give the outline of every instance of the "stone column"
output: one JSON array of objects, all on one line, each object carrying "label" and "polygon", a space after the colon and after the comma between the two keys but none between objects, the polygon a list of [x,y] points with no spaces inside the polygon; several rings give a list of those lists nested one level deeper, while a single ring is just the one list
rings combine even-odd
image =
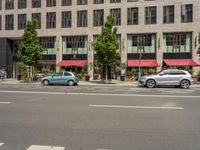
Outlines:
[{"label": "stone column", "polygon": [[[198,39],[198,34],[199,34],[196,30],[194,33],[193,31],[192,42],[193,40],[192,45],[192,59],[199,64],[200,64],[200,59],[198,53],[197,55],[198,46],[199,48]],[[193,74],[196,75],[198,74],[198,71],[200,71],[200,67],[193,67]]]},{"label": "stone column", "polygon": [[93,68],[94,62],[93,64],[94,60],[94,55],[92,46],[93,36],[94,35],[90,34],[88,36],[88,56],[87,54],[88,60],[88,75],[90,76],[90,80],[93,80],[93,72],[94,68],[93,70],[94,66]]},{"label": "stone column", "polygon": [[59,65],[58,67],[57,65],[61,60],[62,62],[62,37],[59,35],[57,35],[56,39],[56,71],[57,73],[60,69]]},{"label": "stone column", "polygon": [[127,38],[127,34],[126,33],[122,33],[121,36],[121,63],[123,63],[127,64],[127,48],[128,50],[127,45],[127,41],[128,43]]},{"label": "stone column", "polygon": [[163,62],[163,36],[162,32],[158,32],[157,34],[156,43],[156,57],[157,61],[160,66],[156,68],[157,73],[158,72],[162,70]]}]

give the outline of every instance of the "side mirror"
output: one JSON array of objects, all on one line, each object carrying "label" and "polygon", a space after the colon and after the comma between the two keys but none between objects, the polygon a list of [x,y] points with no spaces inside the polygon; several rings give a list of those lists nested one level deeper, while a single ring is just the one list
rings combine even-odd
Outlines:
[{"label": "side mirror", "polygon": [[160,73],[162,74],[159,74],[159,76],[163,76],[165,74]]}]

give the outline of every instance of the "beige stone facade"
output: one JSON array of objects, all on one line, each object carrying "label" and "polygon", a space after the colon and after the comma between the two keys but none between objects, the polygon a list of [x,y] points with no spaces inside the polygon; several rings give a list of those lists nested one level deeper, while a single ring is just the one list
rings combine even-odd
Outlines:
[{"label": "beige stone facade", "polygon": [[[104,9],[104,19],[106,19],[106,16],[110,13],[110,9],[115,8],[121,8],[121,24],[118,28],[118,33],[121,34],[121,62],[127,63],[127,34],[155,33],[157,37],[156,45],[157,49],[157,61],[161,66],[163,62],[163,56],[162,58],[163,51],[162,47],[163,41],[163,33],[174,32],[192,32],[192,59],[199,63],[199,58],[196,52],[198,48],[197,40],[198,34],[200,31],[200,0],[151,0],[153,1],[140,0],[137,2],[127,2],[127,0],[121,0],[121,3],[110,3],[110,0],[104,0],[104,4],[93,4],[93,0],[88,0],[88,5],[77,5],[77,0],[72,0],[72,6],[61,6],[61,0],[57,0],[57,4],[56,7],[46,7],[46,0],[41,0],[42,4],[41,8],[31,8],[31,0],[26,0],[28,1],[26,9],[17,9],[17,0],[14,0],[15,4],[14,10],[5,10],[5,6],[6,5],[2,4],[2,10],[0,10],[0,14],[2,17],[2,29],[0,32],[0,37],[6,38],[5,37],[13,39],[21,37],[23,30],[17,30],[17,14],[27,13],[27,20],[31,20],[31,14],[41,12],[41,29],[38,30],[38,36],[56,36],[57,45],[56,48],[58,49],[57,53],[57,57],[56,61],[57,63],[62,60],[62,36],[73,35],[87,35],[89,43],[93,41],[93,35],[99,34],[101,30],[101,27],[93,27],[93,10],[98,9]],[[181,4],[193,4],[193,22],[189,23],[181,23]],[[171,24],[163,24],[163,5],[175,5],[175,22]],[[145,7],[149,6],[157,6],[157,24],[149,25],[145,24]],[[132,7],[139,7],[139,25],[127,25],[127,9]],[[77,28],[77,10],[88,10],[88,27]],[[72,11],[72,28],[61,28],[61,11]],[[46,29],[46,12],[56,12],[56,29]],[[14,30],[8,31],[4,30],[5,28],[5,15],[14,13]],[[88,57],[88,62],[93,62],[93,52],[91,44],[89,44]],[[200,67],[195,67],[196,72]],[[90,71],[90,75],[92,75],[92,71]]]}]

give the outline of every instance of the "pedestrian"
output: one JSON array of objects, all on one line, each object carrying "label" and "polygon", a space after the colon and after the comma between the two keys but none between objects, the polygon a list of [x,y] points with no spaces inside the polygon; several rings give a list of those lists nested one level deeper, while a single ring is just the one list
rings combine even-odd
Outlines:
[{"label": "pedestrian", "polygon": [[0,69],[0,80],[2,80],[3,76],[3,71],[4,70]]},{"label": "pedestrian", "polygon": [[6,79],[7,77],[7,73],[5,69],[3,69],[2,74],[2,81]]}]

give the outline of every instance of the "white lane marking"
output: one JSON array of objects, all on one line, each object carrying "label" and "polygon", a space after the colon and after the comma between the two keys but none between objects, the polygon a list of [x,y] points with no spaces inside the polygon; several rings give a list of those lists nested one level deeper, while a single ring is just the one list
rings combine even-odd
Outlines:
[{"label": "white lane marking", "polygon": [[43,94],[60,95],[73,95],[90,96],[112,96],[129,97],[159,97],[163,98],[161,97],[170,98],[200,98],[200,96],[195,96],[179,95],[150,95],[134,94],[117,94],[101,93],[75,93],[59,92],[47,92],[31,91],[10,91],[2,90],[4,91],[0,91],[0,93],[11,93],[28,94]]},{"label": "white lane marking", "polygon": [[174,110],[182,110],[185,108],[181,107],[164,107],[150,106],[129,106],[115,105],[89,105],[89,107],[93,107],[106,108],[128,108],[143,109],[166,109],[171,110],[169,109]]},{"label": "white lane marking", "polygon": [[8,91],[4,90],[6,91],[3,90],[1,91],[0,92],[1,93],[13,93],[26,94],[50,94],[59,95],[63,95],[67,93],[63,92],[46,92],[32,91]]},{"label": "white lane marking", "polygon": [[4,144],[5,143],[0,143],[0,146],[3,146]]},{"label": "white lane marking", "polygon": [[0,102],[0,104],[11,104],[11,102]]},{"label": "white lane marking", "polygon": [[32,145],[26,150],[63,150],[66,148],[64,147],[60,147],[52,146],[48,146],[36,145]]},{"label": "white lane marking", "polygon": [[99,150],[110,150],[108,149],[96,149]]},{"label": "white lane marking", "polygon": [[174,98],[200,98],[200,96],[194,96],[178,95],[150,95],[134,94],[116,94],[100,93],[67,93],[65,94],[71,95],[75,95],[90,96],[114,96],[129,97],[159,97]]}]

